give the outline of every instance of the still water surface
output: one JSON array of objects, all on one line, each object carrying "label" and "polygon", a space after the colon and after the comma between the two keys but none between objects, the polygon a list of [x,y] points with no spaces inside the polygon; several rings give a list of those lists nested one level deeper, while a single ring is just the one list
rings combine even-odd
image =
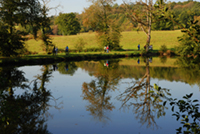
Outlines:
[{"label": "still water surface", "polygon": [[[153,134],[175,134],[177,128],[182,126],[173,114],[169,102],[163,107],[163,102],[168,100],[165,98],[175,98],[180,99],[187,94],[193,93],[192,99],[199,99],[200,94],[199,89],[199,79],[198,72],[191,72],[173,64],[177,59],[164,59],[165,63],[159,58],[148,58],[146,59],[122,59],[95,61],[67,62],[63,62],[50,65],[41,65],[17,67],[7,67],[1,68],[1,115],[2,119],[1,124],[1,129],[3,133],[21,133],[26,132],[41,133],[64,134]],[[166,97],[156,97],[156,94],[161,94]],[[162,89],[156,90],[155,84]],[[174,111],[178,109],[176,107]]]}]

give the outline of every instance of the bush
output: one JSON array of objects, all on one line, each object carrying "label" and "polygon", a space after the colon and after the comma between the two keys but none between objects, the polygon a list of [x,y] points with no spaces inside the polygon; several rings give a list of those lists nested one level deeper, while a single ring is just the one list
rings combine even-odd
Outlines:
[{"label": "bush", "polygon": [[167,50],[167,48],[165,44],[163,46],[162,44],[160,49],[162,52],[166,52]]},{"label": "bush", "polygon": [[84,38],[79,38],[76,43],[75,46],[75,48],[80,52],[81,50],[82,52],[84,47],[87,43],[82,39]]}]

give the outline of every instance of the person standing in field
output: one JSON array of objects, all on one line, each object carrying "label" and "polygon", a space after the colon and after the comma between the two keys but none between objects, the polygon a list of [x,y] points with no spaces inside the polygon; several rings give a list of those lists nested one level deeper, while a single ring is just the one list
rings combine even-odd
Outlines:
[{"label": "person standing in field", "polygon": [[58,52],[58,48],[56,46],[55,51],[56,56]]},{"label": "person standing in field", "polygon": [[106,49],[107,49],[107,53],[109,53],[109,46],[107,46]]},{"label": "person standing in field", "polygon": [[55,50],[55,46],[54,45],[52,52],[54,56],[56,52]]},{"label": "person standing in field", "polygon": [[138,44],[138,50],[140,50],[140,44]]},{"label": "person standing in field", "polygon": [[69,49],[67,45],[65,49],[66,54],[68,54]]},{"label": "person standing in field", "polygon": [[105,45],[104,48],[104,52],[106,52],[107,47]]}]

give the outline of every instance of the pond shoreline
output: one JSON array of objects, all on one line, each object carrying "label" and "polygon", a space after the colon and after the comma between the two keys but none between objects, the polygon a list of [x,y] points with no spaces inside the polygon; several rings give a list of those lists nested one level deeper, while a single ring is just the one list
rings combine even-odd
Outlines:
[{"label": "pond shoreline", "polygon": [[[35,56],[27,56],[12,58],[0,58],[0,66],[4,66],[11,65],[15,66],[30,65],[38,65],[47,64],[64,61],[74,61],[91,60],[99,60],[117,58],[134,57],[141,57],[139,56],[145,57],[160,56],[160,53],[156,52],[157,53],[150,53],[152,52],[145,54],[135,53],[137,54],[132,53],[128,53],[122,54],[118,53],[110,54],[76,54],[62,55],[58,55],[52,56],[54,55]],[[173,56],[175,56],[174,54]]]}]

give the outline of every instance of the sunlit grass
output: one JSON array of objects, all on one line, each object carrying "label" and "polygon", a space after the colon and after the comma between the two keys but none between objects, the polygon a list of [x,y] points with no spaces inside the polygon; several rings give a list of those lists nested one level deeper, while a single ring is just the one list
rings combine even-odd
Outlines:
[{"label": "sunlit grass", "polygon": [[[66,46],[69,46],[69,49],[75,49],[75,45],[78,39],[79,38],[83,38],[85,42],[87,42],[87,44],[85,46],[85,48],[98,48],[99,45],[96,39],[96,34],[94,33],[80,33],[82,34],[67,36],[52,36],[53,42],[59,49],[63,49],[64,50]],[[165,44],[166,45],[168,49],[172,49],[179,44],[177,38],[178,37],[182,35],[181,31],[180,30],[176,30],[174,31],[152,31],[151,45],[152,44],[153,45],[153,49],[155,50],[159,50],[161,46]],[[147,36],[142,31],[138,32],[134,31],[131,31],[127,32],[122,32],[122,38],[121,36],[120,47],[121,45],[123,49],[137,49],[137,45],[140,44],[142,49],[146,42]],[[44,52],[41,47],[42,41],[37,41],[33,39],[29,40],[25,43],[28,45],[28,49],[33,52],[35,51],[39,53],[44,53]]]}]

